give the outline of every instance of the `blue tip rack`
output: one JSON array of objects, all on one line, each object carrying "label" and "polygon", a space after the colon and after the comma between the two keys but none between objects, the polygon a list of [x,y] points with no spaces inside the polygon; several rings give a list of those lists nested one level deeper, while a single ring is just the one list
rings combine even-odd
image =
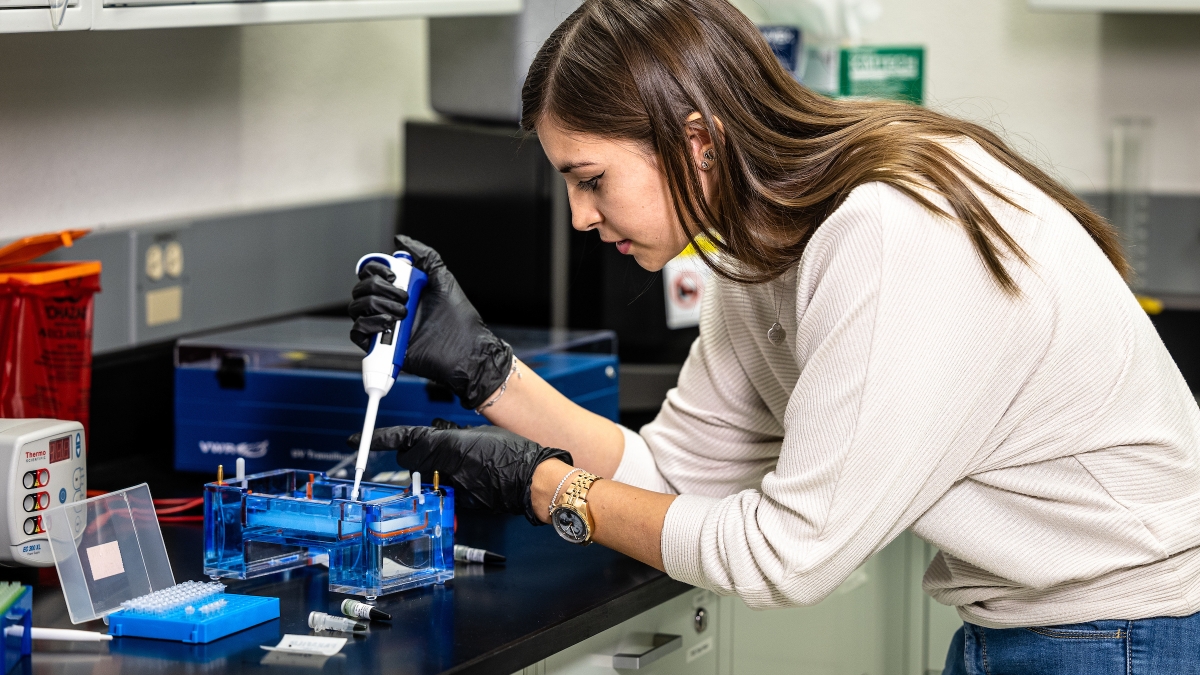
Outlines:
[{"label": "blue tip rack", "polygon": [[251,475],[234,482],[210,483],[205,486],[205,573],[212,578],[247,579],[328,560],[330,591],[372,597],[444,582],[454,577],[453,558],[454,490],[420,484],[415,492],[412,487],[363,482],[359,501],[349,500],[354,481],[330,478],[322,473],[284,469]]},{"label": "blue tip rack", "polygon": [[122,603],[122,610],[108,615],[110,635],[174,640],[195,644],[205,644],[250,627],[280,617],[279,598],[226,594],[224,584],[187,581]]}]

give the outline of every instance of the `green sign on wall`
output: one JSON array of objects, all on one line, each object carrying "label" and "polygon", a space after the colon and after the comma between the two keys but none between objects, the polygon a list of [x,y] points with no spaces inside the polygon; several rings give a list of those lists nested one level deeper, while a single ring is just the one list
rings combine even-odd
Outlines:
[{"label": "green sign on wall", "polygon": [[924,61],[924,49],[920,47],[863,47],[843,48],[840,53],[839,96],[879,98],[908,101],[919,105],[923,103]]}]

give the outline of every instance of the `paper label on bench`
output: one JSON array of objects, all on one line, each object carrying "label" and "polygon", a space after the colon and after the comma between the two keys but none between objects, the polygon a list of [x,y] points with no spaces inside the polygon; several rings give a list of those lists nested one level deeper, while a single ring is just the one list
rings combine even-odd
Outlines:
[{"label": "paper label on bench", "polygon": [[96,581],[123,573],[125,571],[118,541],[112,541],[107,543],[89,547],[86,550],[93,580]]},{"label": "paper label on bench", "polygon": [[338,653],[347,642],[347,638],[339,638],[305,635],[285,634],[279,644],[273,647],[263,646],[261,648],[270,651],[278,651],[326,656],[331,656]]}]

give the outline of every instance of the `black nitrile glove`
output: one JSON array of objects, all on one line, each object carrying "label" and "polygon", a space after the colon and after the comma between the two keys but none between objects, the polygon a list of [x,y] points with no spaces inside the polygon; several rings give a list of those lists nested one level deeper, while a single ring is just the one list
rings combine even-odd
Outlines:
[{"label": "black nitrile glove", "polygon": [[[403,371],[447,385],[468,409],[478,408],[505,380],[509,373],[513,357],[512,348],[488,329],[436,251],[415,240],[402,235],[397,237],[398,247],[411,253],[415,267],[425,272],[429,278],[420,300],[417,320],[408,346]],[[370,347],[371,336],[382,331],[393,322],[406,316],[407,293],[390,285],[395,276],[382,265],[368,263],[360,273],[360,282],[353,288],[349,314],[356,320],[350,336],[364,351]]]},{"label": "black nitrile glove", "polygon": [[407,316],[408,292],[393,285],[395,274],[387,267],[377,262],[369,262],[359,273],[360,282],[353,287],[351,295],[353,299],[348,308],[348,314],[356,320],[351,331],[351,340],[365,352],[370,349],[373,335],[382,332]]},{"label": "black nitrile glove", "polygon": [[[398,464],[428,477],[436,470],[458,488],[464,490],[486,507],[495,511],[524,515],[533,525],[542,525],[531,502],[531,484],[536,467],[544,461],[556,458],[570,464],[574,462],[567,451],[543,447],[534,442],[495,426],[461,427],[442,420],[434,420],[434,427],[401,426],[375,430],[370,450],[396,450]],[[351,447],[357,447],[362,434],[356,434],[347,441]]]}]

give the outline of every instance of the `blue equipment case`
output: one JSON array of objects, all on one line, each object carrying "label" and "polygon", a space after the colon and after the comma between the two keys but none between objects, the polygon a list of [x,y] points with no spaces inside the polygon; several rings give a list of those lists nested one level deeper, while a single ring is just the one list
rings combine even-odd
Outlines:
[{"label": "blue equipment case", "polygon": [[[238,457],[245,458],[247,474],[285,468],[323,471],[355,454],[345,439],[361,429],[367,402],[361,375],[362,352],[348,339],[352,321],[343,318],[303,317],[181,340],[176,347],[175,394],[175,466],[176,470],[214,473],[218,464],[232,465]],[[610,331],[560,331],[529,329],[497,328],[495,333],[512,344],[518,357],[564,395],[588,410],[615,421],[618,417],[618,365],[615,334]],[[487,424],[486,419],[463,407],[452,393],[418,377],[401,374],[389,394],[381,400],[376,426],[426,425],[438,417],[464,425]]]}]

